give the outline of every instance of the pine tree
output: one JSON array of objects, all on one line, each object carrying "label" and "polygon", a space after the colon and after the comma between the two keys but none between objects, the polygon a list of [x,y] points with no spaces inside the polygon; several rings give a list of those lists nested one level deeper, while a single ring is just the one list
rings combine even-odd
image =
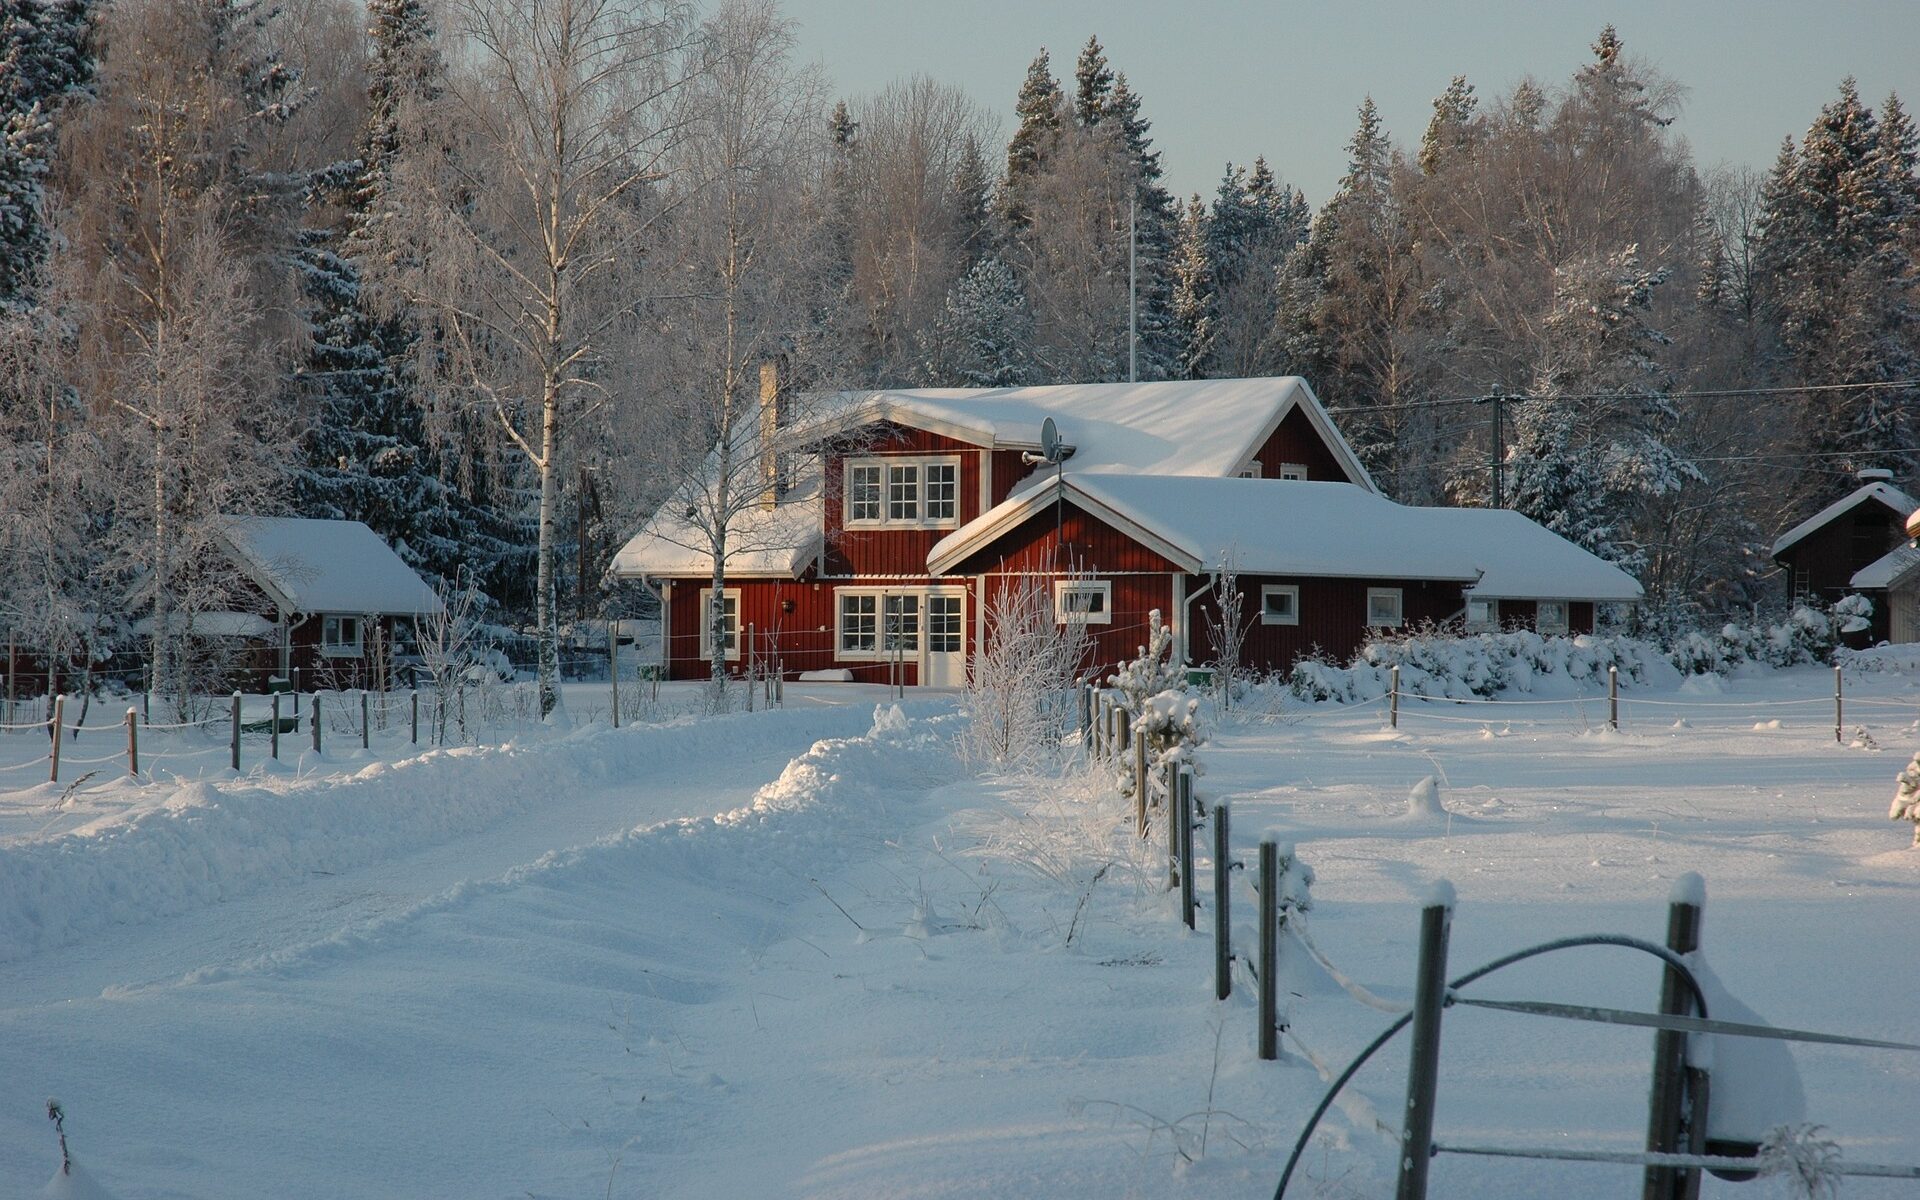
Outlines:
[{"label": "pine tree", "polygon": [[1115,83],[1115,75],[1096,36],[1090,36],[1076,63],[1075,117],[1079,125],[1089,128],[1098,125],[1107,114],[1110,99]]},{"label": "pine tree", "polygon": [[1207,378],[1211,363],[1215,321],[1214,308],[1216,290],[1209,250],[1210,219],[1206,208],[1197,194],[1191,198],[1182,217],[1171,268],[1174,282],[1172,309],[1172,335],[1176,350],[1173,377],[1181,379]]},{"label": "pine tree", "polygon": [[1033,317],[1022,290],[1012,271],[996,257],[983,258],[955,287],[934,330],[931,344],[926,347],[923,375],[930,386],[1009,387],[1038,382],[1033,373]]},{"label": "pine tree", "polygon": [[999,196],[1002,221],[1011,229],[1019,230],[1031,221],[1027,198],[1031,178],[1040,171],[1053,142],[1063,127],[1063,98],[1059,84],[1052,75],[1048,53],[1043,48],[1031,63],[1015,104],[1016,129],[1008,145],[1005,172]]},{"label": "pine tree", "polygon": [[1455,75],[1442,94],[1433,101],[1433,114],[1423,137],[1418,157],[1419,166],[1424,174],[1431,176],[1439,172],[1443,163],[1469,147],[1473,134],[1473,120],[1477,102],[1473,89],[1464,75]]},{"label": "pine tree", "polygon": [[53,116],[62,104],[89,89],[94,70],[91,10],[85,0],[0,0],[0,308],[31,301],[31,281],[46,255],[49,240],[44,225],[44,188],[54,144]]}]

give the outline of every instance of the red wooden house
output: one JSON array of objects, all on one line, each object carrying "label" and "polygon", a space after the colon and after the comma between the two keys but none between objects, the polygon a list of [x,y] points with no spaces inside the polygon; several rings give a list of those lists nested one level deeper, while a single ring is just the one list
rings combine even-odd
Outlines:
[{"label": "red wooden house", "polygon": [[[774,662],[787,674],[839,670],[856,679],[886,680],[898,661],[908,683],[958,687],[985,632],[985,604],[1008,579],[1039,576],[1053,587],[1057,620],[1085,624],[1102,665],[1133,655],[1156,608],[1176,631],[1185,657],[1202,662],[1214,655],[1200,634],[1225,562],[1235,567],[1253,629],[1242,651],[1250,667],[1279,670],[1312,648],[1347,655],[1373,630],[1444,621],[1480,627],[1522,625],[1556,633],[1591,630],[1595,602],[1632,602],[1642,594],[1630,577],[1515,512],[1404,507],[1382,497],[1305,382],[1297,378],[869,392],[833,398],[831,425],[859,432],[856,450],[834,449],[812,456],[791,489],[740,515],[729,536],[745,550],[728,556],[724,597],[728,662]],[[662,598],[664,667],[672,679],[707,673],[705,615],[712,565],[680,502],[668,502],[614,559],[614,574],[645,580]],[[1042,423],[1051,418],[1068,452],[1057,464],[1040,461]]]},{"label": "red wooden house", "polygon": [[1773,544],[1773,556],[1785,573],[1790,600],[1809,602],[1825,608],[1854,591],[1867,597],[1874,604],[1869,641],[1920,641],[1920,624],[1913,609],[1914,559],[1904,527],[1908,517],[1920,508],[1920,502],[1893,484],[1891,471],[1870,469],[1859,472],[1861,486],[1783,533]]}]

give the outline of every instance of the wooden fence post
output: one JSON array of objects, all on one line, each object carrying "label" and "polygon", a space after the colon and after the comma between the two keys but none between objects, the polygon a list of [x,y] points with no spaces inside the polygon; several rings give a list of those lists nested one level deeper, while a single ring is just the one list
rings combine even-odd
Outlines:
[{"label": "wooden fence post", "polygon": [[1091,721],[1091,685],[1082,682],[1076,689],[1076,713],[1080,738],[1083,749],[1090,751],[1092,734]]},{"label": "wooden fence post", "polygon": [[1258,991],[1258,1057],[1265,1062],[1278,1059],[1278,1009],[1277,948],[1279,905],[1278,844],[1270,837],[1264,837],[1258,846],[1258,889],[1260,905],[1257,979]]},{"label": "wooden fence post", "polygon": [[618,647],[616,622],[609,618],[607,622],[607,628],[613,728],[618,729],[620,724]]},{"label": "wooden fence post", "polygon": [[64,720],[64,695],[59,695],[54,698],[51,733],[51,746],[50,753],[51,767],[50,782],[58,782],[58,777],[62,744]]},{"label": "wooden fence post", "polygon": [[129,705],[125,715],[129,774],[136,777],[139,773],[137,732],[138,726],[136,709]]},{"label": "wooden fence post", "polygon": [[1442,1013],[1446,994],[1446,965],[1452,907],[1451,887],[1442,886],[1442,894],[1422,910],[1406,1107],[1405,1111],[1395,1200],[1426,1200],[1432,1150]]},{"label": "wooden fence post", "polygon": [[1619,728],[1619,712],[1618,673],[1617,666],[1610,665],[1608,669],[1609,727],[1616,732]]},{"label": "wooden fence post", "polygon": [[276,692],[271,695],[270,755],[275,760],[279,759],[280,728],[281,720],[280,710],[281,706],[280,693]]},{"label": "wooden fence post", "polygon": [[360,695],[361,703],[362,729],[362,746],[364,750],[370,748],[370,694],[363,688]]},{"label": "wooden fence post", "polygon": [[323,740],[322,729],[322,697],[320,692],[316,691],[312,699],[311,712],[311,737],[313,751],[317,754],[321,753]]},{"label": "wooden fence post", "polygon": [[1145,839],[1149,834],[1147,813],[1149,778],[1148,774],[1146,737],[1143,730],[1138,730],[1132,738],[1133,756],[1133,774],[1135,786],[1136,812],[1139,837]]},{"label": "wooden fence post", "polygon": [[[1689,1073],[1686,1064],[1687,1034],[1662,1029],[1656,1033],[1647,1141],[1651,1153],[1679,1153],[1691,1148],[1683,1143],[1683,1135],[1695,1134],[1704,1145],[1705,1111],[1687,1112],[1686,1096]],[[1698,876],[1688,872],[1677,881],[1670,899],[1666,946],[1677,953],[1686,954],[1699,950],[1705,887]],[[1701,1182],[1699,1169],[1649,1166],[1643,1172],[1643,1200],[1690,1200],[1698,1195]],[[1668,966],[1663,969],[1658,1012],[1668,1015],[1692,1015],[1692,996],[1679,972]],[[1703,1096],[1695,1096],[1694,1109],[1704,1110]]]},{"label": "wooden fence post", "polygon": [[1844,742],[1843,729],[1844,718],[1843,701],[1843,669],[1837,664],[1834,668],[1834,684],[1835,718],[1834,730],[1836,742]]},{"label": "wooden fence post", "polygon": [[1230,908],[1231,880],[1229,809],[1225,801],[1215,801],[1211,811],[1215,886],[1214,905],[1215,969],[1216,999],[1226,1000],[1231,995],[1231,964],[1232,960]]},{"label": "wooden fence post", "polygon": [[1179,767],[1171,760],[1163,764],[1162,773],[1166,799],[1167,819],[1167,834],[1168,890],[1178,888],[1186,870],[1180,841],[1179,826],[1176,817]]},{"label": "wooden fence post", "polygon": [[1195,806],[1193,792],[1193,775],[1190,768],[1183,766],[1177,772],[1177,804],[1173,805],[1179,826],[1180,876],[1179,880],[1183,921],[1187,928],[1195,929],[1195,899],[1194,844]]},{"label": "wooden fence post", "polygon": [[411,694],[410,744],[417,745],[419,740],[419,694],[416,688]]},{"label": "wooden fence post", "polygon": [[753,694],[755,681],[754,656],[753,646],[754,640],[754,623],[749,622],[746,627],[745,636],[745,677],[746,711],[750,713],[754,711],[754,698]]},{"label": "wooden fence post", "polygon": [[1400,693],[1400,669],[1398,665],[1393,665],[1390,670],[1390,727],[1397,730]]},{"label": "wooden fence post", "polygon": [[231,695],[231,765],[233,770],[237,771],[241,770],[241,692],[236,689]]}]

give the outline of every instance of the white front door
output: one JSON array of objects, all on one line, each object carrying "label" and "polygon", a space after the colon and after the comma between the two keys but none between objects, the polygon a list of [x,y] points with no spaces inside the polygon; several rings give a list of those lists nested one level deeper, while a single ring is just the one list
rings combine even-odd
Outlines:
[{"label": "white front door", "polygon": [[963,687],[966,682],[965,625],[965,592],[955,591],[930,591],[926,596],[924,648],[920,677],[923,686],[942,687]]}]

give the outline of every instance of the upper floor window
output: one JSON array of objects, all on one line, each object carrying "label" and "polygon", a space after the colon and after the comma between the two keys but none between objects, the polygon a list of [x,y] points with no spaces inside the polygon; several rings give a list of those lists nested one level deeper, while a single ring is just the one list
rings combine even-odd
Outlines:
[{"label": "upper floor window", "polygon": [[846,463],[845,522],[848,526],[901,526],[925,528],[949,528],[957,526],[960,467],[958,458],[889,458],[885,459],[851,459]]},{"label": "upper floor window", "polygon": [[1305,464],[1295,463],[1281,463],[1279,470],[1279,478],[1283,480],[1293,480],[1304,481],[1308,479],[1308,468]]}]

